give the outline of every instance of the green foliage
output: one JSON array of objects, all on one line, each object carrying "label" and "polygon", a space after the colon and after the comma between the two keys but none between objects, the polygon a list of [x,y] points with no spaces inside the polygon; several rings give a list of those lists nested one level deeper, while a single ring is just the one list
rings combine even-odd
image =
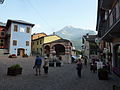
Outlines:
[{"label": "green foliage", "polygon": [[10,68],[17,69],[15,68],[20,68],[22,67],[18,64],[15,64],[10,67]]},{"label": "green foliage", "polygon": [[90,42],[89,45],[90,45],[90,49],[94,49],[98,48],[97,44],[92,42]]},{"label": "green foliage", "polygon": [[83,55],[83,51],[76,51],[76,55]]},{"label": "green foliage", "polygon": [[104,72],[108,71],[104,68],[100,68],[99,70],[98,68],[98,72]]}]

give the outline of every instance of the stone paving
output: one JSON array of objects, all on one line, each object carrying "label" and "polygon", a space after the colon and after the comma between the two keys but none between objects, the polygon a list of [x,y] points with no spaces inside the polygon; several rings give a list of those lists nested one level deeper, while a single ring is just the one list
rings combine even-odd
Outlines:
[{"label": "stone paving", "polygon": [[[35,76],[34,73],[35,73],[33,69],[32,68],[34,64],[34,57],[24,58],[16,58],[12,59],[5,57],[0,57],[0,90],[113,90],[112,87],[115,83],[115,85],[120,85],[120,78],[113,74],[109,75],[109,80],[99,80],[97,76],[97,73],[94,73],[90,72],[89,67],[85,67],[84,65],[82,72],[82,77],[80,78],[79,79],[76,73],[76,65],[74,64],[64,64],[64,66],[62,67],[49,67],[49,74],[45,76],[42,69],[41,76]],[[6,74],[7,70],[7,66],[8,67],[15,63],[19,64],[23,67],[23,71],[22,75],[14,76],[7,76]]]}]

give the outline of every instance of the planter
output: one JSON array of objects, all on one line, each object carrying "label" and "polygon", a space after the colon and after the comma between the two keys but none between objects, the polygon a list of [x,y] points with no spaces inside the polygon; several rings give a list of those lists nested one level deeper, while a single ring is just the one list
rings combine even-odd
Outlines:
[{"label": "planter", "polygon": [[54,62],[49,62],[49,66],[51,67],[54,67]]},{"label": "planter", "polygon": [[108,80],[108,71],[104,69],[100,69],[99,68],[98,73],[99,80]]},{"label": "planter", "polygon": [[7,71],[7,75],[15,76],[21,74],[22,74],[22,68],[13,68],[9,67]]},{"label": "planter", "polygon": [[61,63],[60,62],[56,62],[56,67],[61,67]]},{"label": "planter", "polygon": [[22,74],[22,69],[19,64],[15,64],[10,67],[8,67],[7,71],[7,75],[15,76],[21,74]]},{"label": "planter", "polygon": [[113,90],[120,90],[120,86],[114,85],[113,86]]}]

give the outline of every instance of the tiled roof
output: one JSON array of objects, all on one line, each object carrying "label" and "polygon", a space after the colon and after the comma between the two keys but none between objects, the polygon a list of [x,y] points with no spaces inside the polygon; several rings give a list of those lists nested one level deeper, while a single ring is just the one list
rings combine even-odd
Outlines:
[{"label": "tiled roof", "polygon": [[8,26],[13,22],[23,24],[29,25],[33,27],[34,25],[34,24],[21,20],[12,20],[8,19],[6,26],[6,27],[10,27]]}]

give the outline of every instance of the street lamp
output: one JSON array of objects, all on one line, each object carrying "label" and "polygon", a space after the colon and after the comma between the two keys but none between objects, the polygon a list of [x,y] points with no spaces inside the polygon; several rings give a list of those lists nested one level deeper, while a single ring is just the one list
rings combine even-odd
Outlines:
[{"label": "street lamp", "polygon": [[4,2],[4,0],[0,0],[0,4],[3,4]]}]

